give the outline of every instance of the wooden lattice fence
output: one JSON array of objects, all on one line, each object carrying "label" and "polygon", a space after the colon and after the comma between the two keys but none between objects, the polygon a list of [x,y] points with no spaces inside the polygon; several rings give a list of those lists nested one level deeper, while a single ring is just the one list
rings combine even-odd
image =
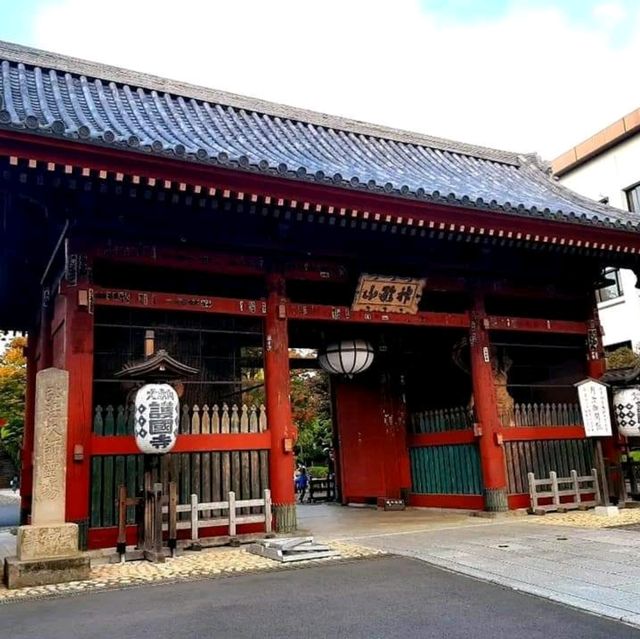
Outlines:
[{"label": "wooden lattice fence", "polygon": [[[230,406],[225,403],[220,406],[216,404],[210,406],[206,404],[200,406],[196,404],[191,407],[185,404],[181,404],[180,434],[205,434],[262,432],[268,429],[265,405],[256,406],[238,405],[234,404]],[[104,406],[97,405],[94,412],[93,429],[94,434],[107,436],[112,435],[133,435],[135,418],[134,404],[114,406],[110,405]]]},{"label": "wooden lattice fence", "polygon": [[510,426],[521,427],[554,426],[571,426],[582,425],[582,417],[578,403],[515,403],[512,411],[502,414],[501,419],[502,425],[506,427]]},{"label": "wooden lattice fence", "polygon": [[412,413],[410,417],[410,422],[413,433],[417,434],[443,432],[454,430],[465,430],[473,427],[473,412],[469,409],[465,407],[452,407],[441,409],[431,409]]}]

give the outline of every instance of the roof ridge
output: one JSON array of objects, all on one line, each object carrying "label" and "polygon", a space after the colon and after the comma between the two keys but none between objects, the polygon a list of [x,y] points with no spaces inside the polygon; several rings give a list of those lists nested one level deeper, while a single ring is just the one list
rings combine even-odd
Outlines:
[{"label": "roof ridge", "polygon": [[85,76],[153,91],[159,91],[173,95],[255,112],[350,133],[421,146],[486,160],[519,166],[522,154],[514,152],[461,142],[429,135],[295,107],[223,91],[142,72],[135,71],[0,40],[0,58],[15,63],[21,63],[36,67],[43,67],[81,76]]}]

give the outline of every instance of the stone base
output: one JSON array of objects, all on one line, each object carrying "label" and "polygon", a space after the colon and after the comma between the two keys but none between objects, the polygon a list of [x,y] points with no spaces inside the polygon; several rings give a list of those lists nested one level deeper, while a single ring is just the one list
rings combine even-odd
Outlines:
[{"label": "stone base", "polygon": [[485,504],[485,510],[489,512],[504,512],[508,511],[508,505],[507,492],[506,488],[488,488],[484,490]]},{"label": "stone base", "polygon": [[274,527],[276,532],[281,533],[288,533],[297,530],[297,525],[296,504],[273,504],[272,510],[274,518]]},{"label": "stone base", "polygon": [[620,514],[618,507],[614,506],[595,506],[595,515],[597,516],[610,517],[614,517]]},{"label": "stone base", "polygon": [[78,525],[74,523],[62,523],[58,524],[19,526],[17,533],[17,556],[20,561],[45,560],[61,557],[70,557],[78,554]]},{"label": "stone base", "polygon": [[90,577],[90,558],[81,554],[70,557],[59,557],[52,559],[43,559],[26,561],[11,557],[5,559],[4,572],[4,580],[7,588],[11,589],[85,580]]}]

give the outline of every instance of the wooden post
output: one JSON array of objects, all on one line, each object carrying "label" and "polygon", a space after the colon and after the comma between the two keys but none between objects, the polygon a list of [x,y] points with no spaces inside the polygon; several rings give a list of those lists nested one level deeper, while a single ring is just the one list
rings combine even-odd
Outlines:
[{"label": "wooden post", "polygon": [[265,526],[265,533],[269,536],[272,532],[272,509],[271,494],[270,490],[266,489],[264,491],[264,504]]},{"label": "wooden post", "polygon": [[154,481],[154,470],[158,470],[159,462],[156,455],[144,455],[144,462],[144,535],[143,550],[144,558],[153,562],[164,562],[164,554],[162,550],[162,483]]},{"label": "wooden post", "polygon": [[289,532],[297,529],[295,498],[293,481],[294,469],[293,445],[296,435],[292,420],[290,400],[290,379],[285,291],[285,283],[282,275],[269,274],[267,278],[268,296],[265,320],[264,343],[265,388],[267,421],[271,436],[271,446],[269,462],[270,488],[272,493],[275,528],[277,532]]},{"label": "wooden post", "polygon": [[602,442],[604,438],[597,438],[596,443],[595,458],[597,471],[600,477],[599,482],[602,487],[601,496],[601,502],[603,506],[611,506],[610,496],[610,492],[608,487],[609,483],[604,459]]},{"label": "wooden post", "polygon": [[505,461],[492,368],[489,336],[485,323],[486,316],[483,295],[479,291],[475,294],[470,331],[470,351],[471,373],[476,417],[481,429],[479,440],[479,450],[484,488],[485,508],[488,512],[508,511],[507,488]]},{"label": "wooden post", "polygon": [[535,483],[535,476],[533,472],[529,472],[527,475],[528,478],[529,492],[531,504],[531,512],[536,513],[538,506],[538,501],[536,488]]},{"label": "wooden post", "polygon": [[559,489],[557,475],[556,471],[550,471],[549,476],[551,483],[551,489],[553,494],[552,498],[552,502],[556,509],[560,508],[560,502]]},{"label": "wooden post", "polygon": [[[596,467],[600,475],[600,481],[602,493],[602,503],[606,506],[611,505],[611,496],[622,503],[626,502],[626,483],[621,468],[621,452],[620,437],[612,415],[613,436],[604,438],[598,438],[596,445]],[[587,337],[587,375],[594,379],[599,379],[606,371],[606,362],[604,348],[602,342],[602,328],[597,315],[597,306],[594,304],[593,317],[589,322]]]},{"label": "wooden post", "polygon": [[[55,350],[53,354],[54,360],[63,361],[63,367],[69,372],[69,399],[68,422],[66,520],[79,524],[81,550],[86,548],[90,508],[91,435],[93,419],[93,377],[94,317],[88,304],[88,280],[79,280],[77,287],[64,286],[62,302],[64,303],[64,326],[60,327],[53,326],[52,330],[64,331],[64,338],[53,340]],[[63,353],[55,352],[62,347]]]},{"label": "wooden post", "polygon": [[228,494],[228,503],[229,533],[229,537],[235,537],[237,533],[236,526],[236,497],[235,492],[231,491]]},{"label": "wooden post", "polygon": [[190,504],[191,508],[190,512],[191,526],[191,540],[197,541],[199,536],[198,523],[198,498],[197,494],[192,494],[191,497]]},{"label": "wooden post", "polygon": [[168,496],[168,546],[171,551],[172,556],[174,556],[177,546],[177,487],[176,482],[170,481],[168,486],[169,495]]},{"label": "wooden post", "polygon": [[579,484],[577,471],[573,468],[570,473],[572,485],[572,488],[574,492],[575,498],[576,503],[579,505],[581,501],[580,485]]},{"label": "wooden post", "polygon": [[162,562],[164,561],[164,556],[162,548],[162,483],[156,481],[153,486],[153,548],[155,555],[155,561]]},{"label": "wooden post", "polygon": [[118,527],[117,552],[120,556],[121,562],[124,562],[126,550],[126,524],[127,502],[127,494],[125,485],[120,485],[118,488]]}]

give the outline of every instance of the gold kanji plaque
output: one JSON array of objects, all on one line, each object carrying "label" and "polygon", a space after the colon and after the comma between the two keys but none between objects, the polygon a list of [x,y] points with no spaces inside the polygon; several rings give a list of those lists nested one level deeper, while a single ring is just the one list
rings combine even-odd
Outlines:
[{"label": "gold kanji plaque", "polygon": [[413,278],[376,275],[361,274],[352,307],[353,311],[378,311],[388,313],[416,314],[426,280]]}]

